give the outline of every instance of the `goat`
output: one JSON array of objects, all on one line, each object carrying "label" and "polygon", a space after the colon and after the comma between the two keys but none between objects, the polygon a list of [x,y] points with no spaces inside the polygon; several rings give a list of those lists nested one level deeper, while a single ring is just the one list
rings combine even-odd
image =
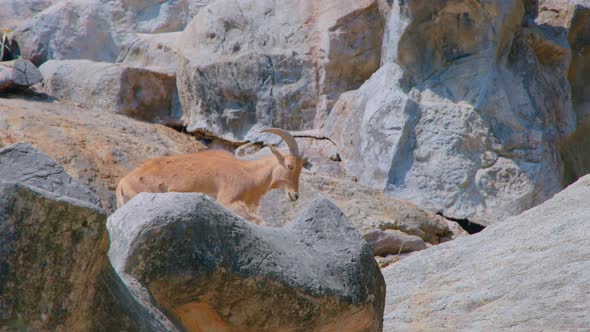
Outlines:
[{"label": "goat", "polygon": [[231,153],[221,150],[207,150],[194,153],[177,155],[151,159],[146,161],[121,179],[116,189],[117,203],[118,208],[134,196],[141,192],[161,193],[166,192],[201,192],[213,197],[221,204],[239,215],[259,225],[263,221],[256,213],[261,198],[269,191],[276,188],[282,188],[289,199],[295,202],[299,197],[299,178],[303,164],[303,159],[299,152],[298,145],[291,134],[281,129],[275,128],[270,128],[261,131],[279,136],[285,141],[289,148],[289,154],[283,153],[269,145],[272,154],[257,160],[239,160]]}]

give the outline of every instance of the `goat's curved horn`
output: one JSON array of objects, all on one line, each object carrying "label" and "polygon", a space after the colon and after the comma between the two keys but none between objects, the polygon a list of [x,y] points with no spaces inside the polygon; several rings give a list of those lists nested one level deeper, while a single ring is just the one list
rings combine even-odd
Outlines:
[{"label": "goat's curved horn", "polygon": [[276,128],[268,128],[270,129],[265,129],[260,132],[271,133],[281,137],[285,142],[288,146],[290,151],[290,154],[297,157],[300,157],[299,150],[298,146],[293,136],[288,132],[282,129]]}]

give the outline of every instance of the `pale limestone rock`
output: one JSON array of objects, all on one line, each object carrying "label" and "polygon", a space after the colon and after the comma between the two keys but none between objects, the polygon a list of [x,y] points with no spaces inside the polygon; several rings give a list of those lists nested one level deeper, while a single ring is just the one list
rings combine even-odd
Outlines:
[{"label": "pale limestone rock", "polygon": [[478,234],[453,241],[421,251],[383,270],[388,287],[383,331],[412,331],[417,325],[422,330],[451,331],[528,331],[532,330],[555,331],[574,331],[587,329],[590,300],[586,285],[590,284],[590,238],[587,233],[590,222],[590,176],[586,176],[553,198],[538,206],[506,221],[490,226]]}]

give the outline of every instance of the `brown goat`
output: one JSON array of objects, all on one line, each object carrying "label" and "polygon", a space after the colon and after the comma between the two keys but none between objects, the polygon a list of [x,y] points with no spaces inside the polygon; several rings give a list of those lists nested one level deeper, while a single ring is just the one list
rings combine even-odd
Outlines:
[{"label": "brown goat", "polygon": [[261,131],[280,136],[288,144],[290,154],[283,153],[270,146],[272,155],[256,160],[238,160],[231,153],[221,150],[207,150],[199,152],[158,158],[148,160],[121,179],[116,190],[118,208],[140,192],[162,193],[167,192],[201,192],[216,198],[218,202],[246,219],[258,224],[263,221],[256,213],[261,198],[269,191],[276,188],[283,188],[287,196],[291,201],[296,201],[299,197],[299,178],[303,164],[303,159],[299,152],[298,146],[291,134],[281,129],[273,128]]}]

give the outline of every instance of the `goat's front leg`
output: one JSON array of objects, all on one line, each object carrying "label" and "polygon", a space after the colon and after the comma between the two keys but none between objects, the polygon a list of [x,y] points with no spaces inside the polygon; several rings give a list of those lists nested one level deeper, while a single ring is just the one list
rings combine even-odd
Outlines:
[{"label": "goat's front leg", "polygon": [[218,197],[218,202],[238,215],[258,225],[263,224],[263,220],[259,216],[252,212],[248,205],[241,201],[229,201],[226,199]]}]

